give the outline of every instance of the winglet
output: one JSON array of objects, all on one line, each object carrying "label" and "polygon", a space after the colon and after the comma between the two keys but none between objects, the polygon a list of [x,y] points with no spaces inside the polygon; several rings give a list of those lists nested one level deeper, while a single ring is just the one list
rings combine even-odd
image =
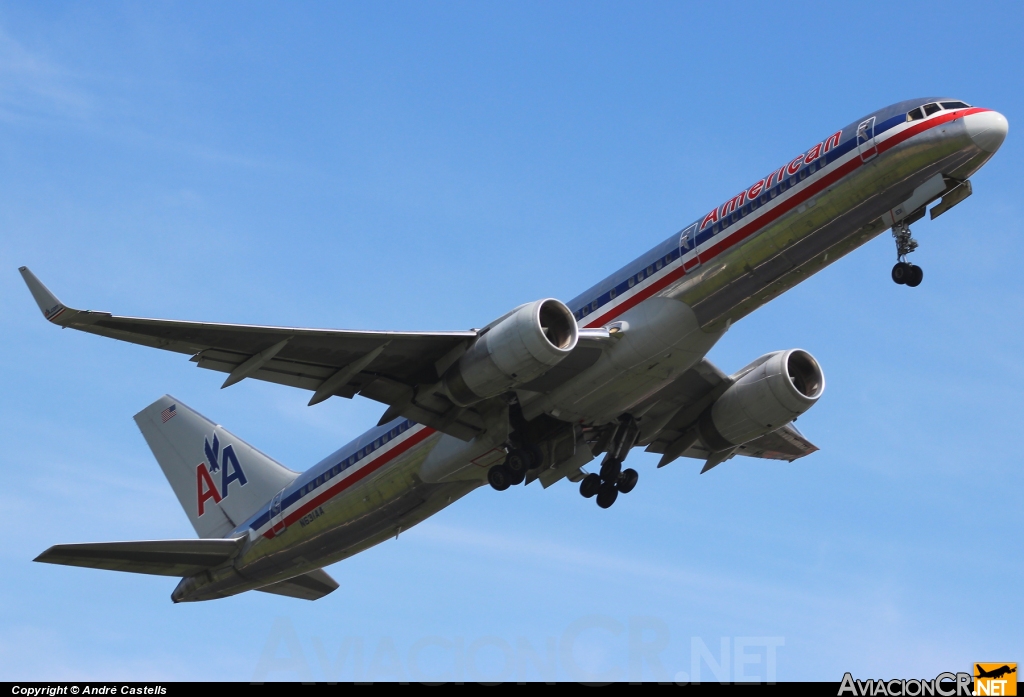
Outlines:
[{"label": "winglet", "polygon": [[56,323],[58,318],[68,308],[59,301],[56,297],[27,267],[23,266],[19,270],[34,299],[47,320]]}]

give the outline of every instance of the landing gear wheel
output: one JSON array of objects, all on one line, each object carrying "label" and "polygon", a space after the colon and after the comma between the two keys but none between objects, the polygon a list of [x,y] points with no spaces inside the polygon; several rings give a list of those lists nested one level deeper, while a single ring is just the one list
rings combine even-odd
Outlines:
[{"label": "landing gear wheel", "polygon": [[909,276],[905,283],[910,287],[917,287],[923,281],[923,271],[920,266],[912,265],[911,264]]},{"label": "landing gear wheel", "polygon": [[635,486],[638,480],[638,474],[634,469],[630,468],[625,470],[620,474],[616,489],[623,494],[627,494],[631,492]]},{"label": "landing gear wheel", "polygon": [[600,476],[603,481],[614,484],[618,479],[621,472],[621,468],[622,464],[620,460],[610,456],[605,458],[600,470]]},{"label": "landing gear wheel", "polygon": [[912,277],[911,274],[912,265],[906,262],[898,262],[893,268],[891,274],[893,281],[898,284],[907,284],[909,279]]},{"label": "landing gear wheel", "polygon": [[510,470],[503,465],[497,465],[490,468],[487,477],[489,483],[496,491],[503,491],[509,488],[512,484],[512,474]]},{"label": "landing gear wheel", "polygon": [[510,474],[510,485],[516,486],[522,483],[525,479],[526,475],[526,471],[515,472],[513,470]]},{"label": "landing gear wheel", "polygon": [[523,450],[516,449],[509,452],[505,461],[505,466],[511,473],[524,473],[529,469],[530,461],[529,455]]},{"label": "landing gear wheel", "polygon": [[605,482],[602,485],[597,495],[597,505],[602,508],[605,509],[609,508],[615,501],[618,495],[618,490],[613,482]]},{"label": "landing gear wheel", "polygon": [[600,475],[590,473],[581,481],[580,488],[580,492],[583,497],[590,498],[598,494],[602,484]]},{"label": "landing gear wheel", "polygon": [[529,456],[528,459],[528,469],[535,469],[541,466],[543,462],[543,457],[540,447],[533,445],[525,449]]}]

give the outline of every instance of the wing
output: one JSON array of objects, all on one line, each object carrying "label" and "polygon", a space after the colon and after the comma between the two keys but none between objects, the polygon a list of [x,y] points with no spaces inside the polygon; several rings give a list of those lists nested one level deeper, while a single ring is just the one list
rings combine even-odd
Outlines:
[{"label": "wing", "polygon": [[350,398],[359,394],[390,406],[385,421],[401,415],[468,441],[485,430],[480,410],[457,408],[439,393],[438,381],[444,370],[462,355],[468,345],[477,335],[476,331],[424,332],[352,331],[210,323],[114,316],[106,312],[76,310],[62,304],[26,267],[19,268],[22,275],[45,318],[57,325],[132,343],[187,354],[199,367],[228,373],[223,388],[249,377],[313,391],[310,406],[334,396]]},{"label": "wing", "polygon": [[241,548],[242,539],[200,539],[114,542],[54,545],[37,557],[34,561],[48,563],[147,574],[185,577],[218,566],[234,557]]},{"label": "wing", "polygon": [[[705,359],[683,374],[672,383],[654,395],[637,410],[646,410],[639,421],[640,433],[637,444],[646,447],[647,451],[664,455],[659,467],[681,456],[707,460],[713,455],[696,434],[695,428],[698,418],[732,384],[732,380],[709,361]],[[819,449],[808,441],[792,423],[738,447],[734,454],[760,458],[792,461],[815,452]]]}]

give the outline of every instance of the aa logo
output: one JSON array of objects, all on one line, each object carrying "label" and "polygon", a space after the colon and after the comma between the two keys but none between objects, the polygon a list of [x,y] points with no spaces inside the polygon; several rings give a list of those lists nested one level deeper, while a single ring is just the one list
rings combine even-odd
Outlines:
[{"label": "aa logo", "polygon": [[[207,461],[199,464],[196,471],[198,507],[198,516],[202,516],[205,511],[205,505],[207,501],[212,499],[215,503],[219,503],[230,494],[229,485],[236,480],[240,486],[244,486],[247,482],[232,445],[225,446],[221,454],[218,436],[214,433],[212,445],[208,439],[204,439],[204,449]],[[220,472],[220,488],[216,486],[212,474]]]},{"label": "aa logo", "polygon": [[991,695],[1008,696],[1017,694],[1017,663],[974,663],[974,680],[975,686],[973,694],[977,696],[987,696]]}]

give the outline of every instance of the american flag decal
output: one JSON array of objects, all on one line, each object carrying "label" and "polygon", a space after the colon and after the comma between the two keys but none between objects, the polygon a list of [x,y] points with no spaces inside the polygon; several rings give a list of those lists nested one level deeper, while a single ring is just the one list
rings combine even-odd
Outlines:
[{"label": "american flag decal", "polygon": [[160,415],[162,423],[166,423],[168,421],[176,415],[176,405],[172,404],[172,405],[162,411]]}]

